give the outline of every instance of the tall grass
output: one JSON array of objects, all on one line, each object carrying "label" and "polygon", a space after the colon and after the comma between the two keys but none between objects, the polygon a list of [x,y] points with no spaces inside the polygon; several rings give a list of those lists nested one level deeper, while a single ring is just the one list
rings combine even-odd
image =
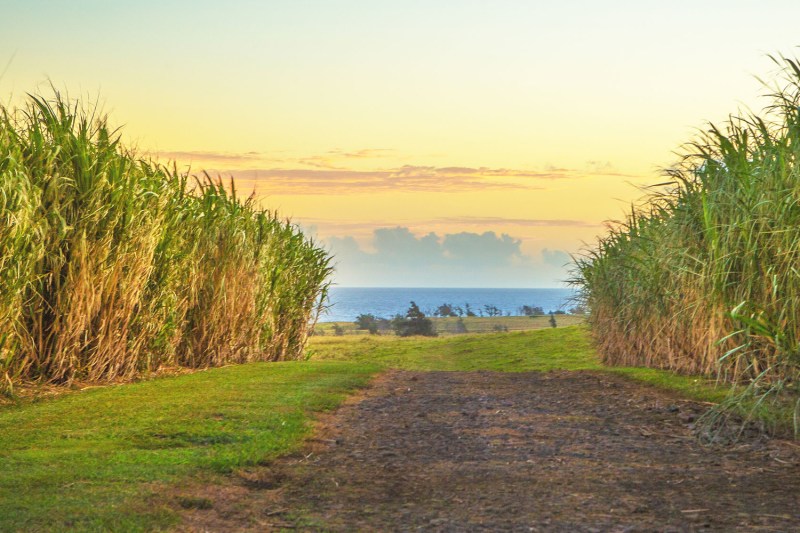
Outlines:
[{"label": "tall grass", "polygon": [[120,144],[120,136],[94,108],[70,102],[56,93],[52,100],[32,95],[22,109],[0,108],[0,375],[6,389],[18,380],[36,379],[64,383],[77,378],[95,381],[126,379],[167,366],[207,367],[235,362],[293,359],[302,355],[309,324],[315,320],[326,293],[331,269],[329,255],[290,223],[257,206],[254,197],[240,198],[232,181],[228,184],[204,174],[195,178],[137,155]]},{"label": "tall grass", "polygon": [[590,322],[602,355],[609,364],[644,365],[692,373],[714,374],[729,382],[745,382],[767,395],[793,388],[800,375],[800,67],[796,59],[773,58],[781,70],[768,96],[770,103],[762,112],[733,116],[723,126],[712,126],[686,147],[682,160],[666,172],[670,179],[622,222],[612,224],[594,248],[576,260],[576,283],[581,287],[591,310]]}]

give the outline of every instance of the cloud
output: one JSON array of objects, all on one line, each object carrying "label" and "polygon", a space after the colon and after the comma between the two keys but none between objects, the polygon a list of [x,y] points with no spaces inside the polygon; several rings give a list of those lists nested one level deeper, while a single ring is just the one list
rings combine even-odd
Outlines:
[{"label": "cloud", "polygon": [[454,167],[444,167],[405,165],[397,168],[381,170],[353,170],[330,166],[326,168],[325,158],[318,160],[304,159],[304,164],[317,167],[313,169],[283,168],[268,168],[222,171],[217,172],[233,175],[237,181],[268,188],[271,193],[342,194],[362,192],[400,191],[417,192],[445,192],[502,189],[536,190],[545,188],[535,182],[549,180],[575,178],[573,174],[549,172],[538,172],[509,169]]},{"label": "cloud", "polygon": [[[265,163],[273,163],[290,164],[306,167],[345,170],[341,163],[351,160],[379,159],[395,156],[396,150],[381,148],[366,148],[352,151],[346,151],[339,149],[330,150],[322,154],[294,156],[286,152],[272,152],[268,153],[255,151],[243,152],[226,152],[202,150],[173,150],[153,152],[151,155],[161,160],[175,161],[179,164],[197,164],[204,168],[209,166],[220,172],[224,172],[228,165],[233,165],[239,168],[246,166],[253,168],[263,167]],[[280,153],[280,157],[275,156]]]},{"label": "cloud", "polygon": [[206,164],[219,165],[240,164],[245,163],[262,162],[266,159],[266,155],[259,152],[248,152],[242,153],[234,152],[230,153],[226,152],[202,151],[161,151],[154,154],[158,159],[163,160],[175,161],[179,163],[188,163],[201,162]]},{"label": "cloud", "polygon": [[494,217],[479,217],[465,216],[463,217],[444,217],[434,220],[438,223],[461,225],[488,226],[512,226],[535,227],[601,227],[602,223],[581,220],[561,219],[538,219]]},{"label": "cloud", "polygon": [[520,248],[521,240],[515,239],[505,233],[498,237],[494,232],[485,232],[481,234],[462,232],[461,233],[445,235],[442,246],[448,259],[473,265],[488,266],[512,265],[515,260],[519,260],[524,258]]},{"label": "cloud", "polygon": [[626,176],[616,171],[610,162],[589,161],[583,170],[554,167],[550,166],[542,170],[460,166],[405,165],[385,168],[369,168],[369,160],[385,158],[398,159],[398,154],[393,149],[377,148],[366,148],[352,151],[337,149],[320,154],[298,156],[283,152],[268,153],[256,152],[234,153],[207,151],[168,151],[158,153],[160,157],[175,161],[179,164],[190,163],[198,169],[206,169],[211,175],[233,176],[242,188],[264,189],[271,194],[330,194],[375,193],[390,191],[421,192],[458,192],[494,189],[521,190],[538,190],[546,188],[546,183],[558,180],[584,179],[589,176]]},{"label": "cloud", "polygon": [[442,217],[427,219],[400,220],[395,219],[391,222],[380,220],[347,220],[323,218],[303,218],[302,222],[306,227],[313,226],[317,228],[324,228],[324,234],[354,234],[362,235],[369,233],[378,228],[395,227],[399,224],[412,224],[418,227],[449,230],[479,228],[483,229],[532,228],[540,227],[549,228],[575,227],[584,228],[604,228],[603,222],[567,219],[538,219],[495,217],[461,216],[463,217]]},{"label": "cloud", "polygon": [[350,256],[354,256],[363,253],[355,238],[351,236],[346,236],[344,237],[332,237],[327,240],[328,244],[331,248],[335,249],[337,253],[345,257]]},{"label": "cloud", "polygon": [[407,227],[399,227],[374,229],[369,243],[374,251],[365,251],[352,236],[327,238],[326,242],[334,255],[337,266],[335,281],[341,285],[356,286],[503,287],[536,287],[559,286],[567,276],[564,267],[553,265],[552,260],[569,256],[563,251],[548,251],[548,257],[534,258],[521,252],[521,240],[508,235],[489,231],[481,233],[466,232],[439,234],[433,232],[417,236]]},{"label": "cloud", "polygon": [[437,235],[432,232],[417,239],[407,227],[396,227],[394,228],[383,228],[374,230],[373,243],[378,255],[391,260],[399,259],[415,261],[423,261],[440,256],[443,251]]},{"label": "cloud", "polygon": [[353,151],[331,150],[326,153],[331,156],[349,159],[360,159],[383,158],[391,156],[395,154],[397,150],[378,148],[379,149],[371,148],[370,148]]},{"label": "cloud", "polygon": [[332,170],[346,170],[341,167],[334,165],[329,157],[323,156],[310,156],[305,158],[301,158],[296,160],[299,164],[313,167],[318,168]]},{"label": "cloud", "polygon": [[544,263],[557,268],[561,268],[571,263],[572,261],[571,256],[565,252],[560,250],[551,250],[545,248],[542,252],[542,258]]}]

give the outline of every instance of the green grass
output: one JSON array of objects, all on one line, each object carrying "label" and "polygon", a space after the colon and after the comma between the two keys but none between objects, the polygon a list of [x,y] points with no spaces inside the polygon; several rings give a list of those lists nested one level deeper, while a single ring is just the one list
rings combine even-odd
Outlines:
[{"label": "green grass", "polygon": [[331,360],[369,362],[389,368],[425,371],[437,370],[446,371],[492,370],[499,371],[546,371],[556,369],[580,370],[601,368],[583,328],[571,327],[533,331],[490,334],[468,334],[437,338],[417,337],[403,338],[392,336],[370,336],[312,337],[308,347],[313,360]]},{"label": "green grass", "polygon": [[586,325],[521,332],[459,335],[439,338],[376,336],[313,337],[309,347],[310,360],[279,363],[257,363],[227,367],[122,386],[102,387],[0,409],[0,531],[117,530],[133,531],[166,528],[177,523],[176,507],[200,508],[210,504],[203,499],[182,500],[181,487],[206,481],[244,466],[257,464],[296,449],[310,430],[310,415],[336,407],[343,398],[379,371],[394,368],[421,371],[509,371],[589,370],[616,373],[702,401],[718,402],[727,392],[702,379],[653,369],[604,367],[592,346]]},{"label": "green grass", "polygon": [[226,472],[289,452],[300,443],[309,430],[308,412],[331,410],[353,389],[363,385],[378,367],[370,364],[331,362],[260,363],[235,366],[127,385],[93,389],[44,401],[0,409],[0,531],[25,530],[142,530],[167,527],[177,519],[165,502],[152,506],[152,491],[160,486],[178,484],[192,477]]},{"label": "green grass", "polygon": [[617,374],[667,390],[671,390],[695,400],[718,403],[727,396],[729,388],[716,386],[715,381],[697,376],[686,376],[663,370],[639,367],[611,367],[603,365],[592,344],[585,324],[569,327],[494,334],[470,334],[438,338],[377,336],[312,337],[309,350],[313,360],[330,360],[368,362],[388,368],[424,371],[462,371],[481,370],[513,372],[563,370],[595,370]]},{"label": "green grass", "polygon": [[[461,318],[467,333],[483,333],[494,332],[499,328],[506,331],[525,331],[550,328],[550,317],[546,315],[534,316],[466,317]],[[363,335],[367,331],[356,329],[355,322],[319,322],[314,329],[315,336],[326,336],[335,335],[334,327],[339,326],[344,335]],[[459,317],[428,317],[433,323],[438,335],[464,334],[458,328]],[[585,316],[564,314],[555,316],[559,327],[570,326],[585,322]],[[391,335],[393,331],[389,330],[381,333]]]},{"label": "green grass", "polygon": [[603,371],[613,373],[663,389],[673,391],[687,398],[703,402],[719,403],[726,399],[730,391],[730,385],[717,385],[714,380],[698,376],[692,376],[680,375],[670,371],[658,369],[641,367],[603,367]]},{"label": "green grass", "polygon": [[696,375],[684,375],[656,368],[604,365],[592,344],[587,325],[579,325],[563,328],[487,334],[471,334],[433,338],[421,337],[402,338],[393,336],[352,335],[333,337],[312,337],[308,350],[312,360],[327,360],[369,362],[381,367],[420,371],[473,371],[480,370],[513,372],[563,370],[593,370],[619,375],[693,400],[726,406],[729,414],[742,419],[757,420],[775,433],[788,434],[793,423],[793,410],[782,403],[757,404],[755,400],[730,402],[744,389]]}]

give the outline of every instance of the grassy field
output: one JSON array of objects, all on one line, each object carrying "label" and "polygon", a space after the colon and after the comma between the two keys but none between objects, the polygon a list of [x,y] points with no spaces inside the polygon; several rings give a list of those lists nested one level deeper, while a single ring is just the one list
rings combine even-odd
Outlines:
[{"label": "grassy field", "polygon": [[114,530],[127,531],[160,529],[175,523],[174,498],[153,498],[154,491],[258,463],[294,449],[309,430],[309,415],[335,407],[352,389],[364,385],[378,366],[367,363],[337,362],[288,362],[239,365],[127,385],[97,388],[42,401],[0,409],[0,531]]},{"label": "grassy field", "polygon": [[340,361],[367,362],[386,368],[426,371],[463,371],[484,370],[513,372],[563,370],[599,370],[618,374],[662,388],[678,391],[685,396],[701,401],[720,402],[728,395],[728,387],[716,387],[715,381],[696,376],[684,376],[657,369],[638,367],[609,367],[602,364],[594,349],[586,325],[578,325],[564,328],[542,328],[535,330],[490,334],[468,334],[435,338],[364,335],[350,336],[312,337],[308,349],[311,359],[317,361]]},{"label": "grassy field", "polygon": [[468,334],[433,338],[421,337],[402,338],[391,335],[376,335],[312,337],[308,349],[312,359],[322,361],[326,360],[368,362],[387,368],[427,371],[435,370],[448,371],[488,370],[505,371],[545,371],[555,369],[601,369],[583,329],[573,328],[550,328],[537,331],[488,334]]},{"label": "grassy field", "polygon": [[389,368],[417,370],[485,370],[502,371],[599,370],[619,373],[702,400],[719,401],[726,392],[705,380],[651,369],[604,368],[595,354],[585,325],[520,332],[457,335],[434,338],[356,335],[312,337],[306,361],[244,364],[131,384],[64,393],[60,397],[0,407],[0,525],[0,531],[31,530],[152,530],[175,525],[182,487],[264,461],[297,448],[308,433],[314,413],[334,408],[348,393],[365,384],[373,374]]},{"label": "grassy field", "polygon": [[[505,331],[526,331],[539,329],[550,328],[550,316],[502,316],[500,317],[427,317],[433,322],[436,332],[440,335],[445,335],[469,333],[481,333]],[[335,329],[338,325],[343,335],[363,335],[366,331],[357,329],[354,322],[320,322],[315,326],[314,335],[323,336],[335,335]],[[558,327],[576,325],[584,322],[585,318],[580,315],[565,315],[555,315]],[[393,335],[392,329],[380,332],[385,335]],[[460,329],[459,322],[461,322],[466,330]]]}]

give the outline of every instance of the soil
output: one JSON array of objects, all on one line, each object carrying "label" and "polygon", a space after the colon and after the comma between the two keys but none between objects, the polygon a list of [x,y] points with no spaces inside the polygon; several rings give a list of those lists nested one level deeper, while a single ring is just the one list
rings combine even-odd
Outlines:
[{"label": "soil", "polygon": [[265,531],[287,529],[310,531],[734,531],[800,531],[800,445],[753,435],[735,443],[704,445],[696,436],[694,424],[707,407],[620,377],[590,372],[514,373],[468,372],[395,372],[382,375],[361,395],[321,421],[303,453],[239,473],[220,485],[195,487],[180,496],[184,501],[204,501],[204,505],[183,505],[183,531]]}]

